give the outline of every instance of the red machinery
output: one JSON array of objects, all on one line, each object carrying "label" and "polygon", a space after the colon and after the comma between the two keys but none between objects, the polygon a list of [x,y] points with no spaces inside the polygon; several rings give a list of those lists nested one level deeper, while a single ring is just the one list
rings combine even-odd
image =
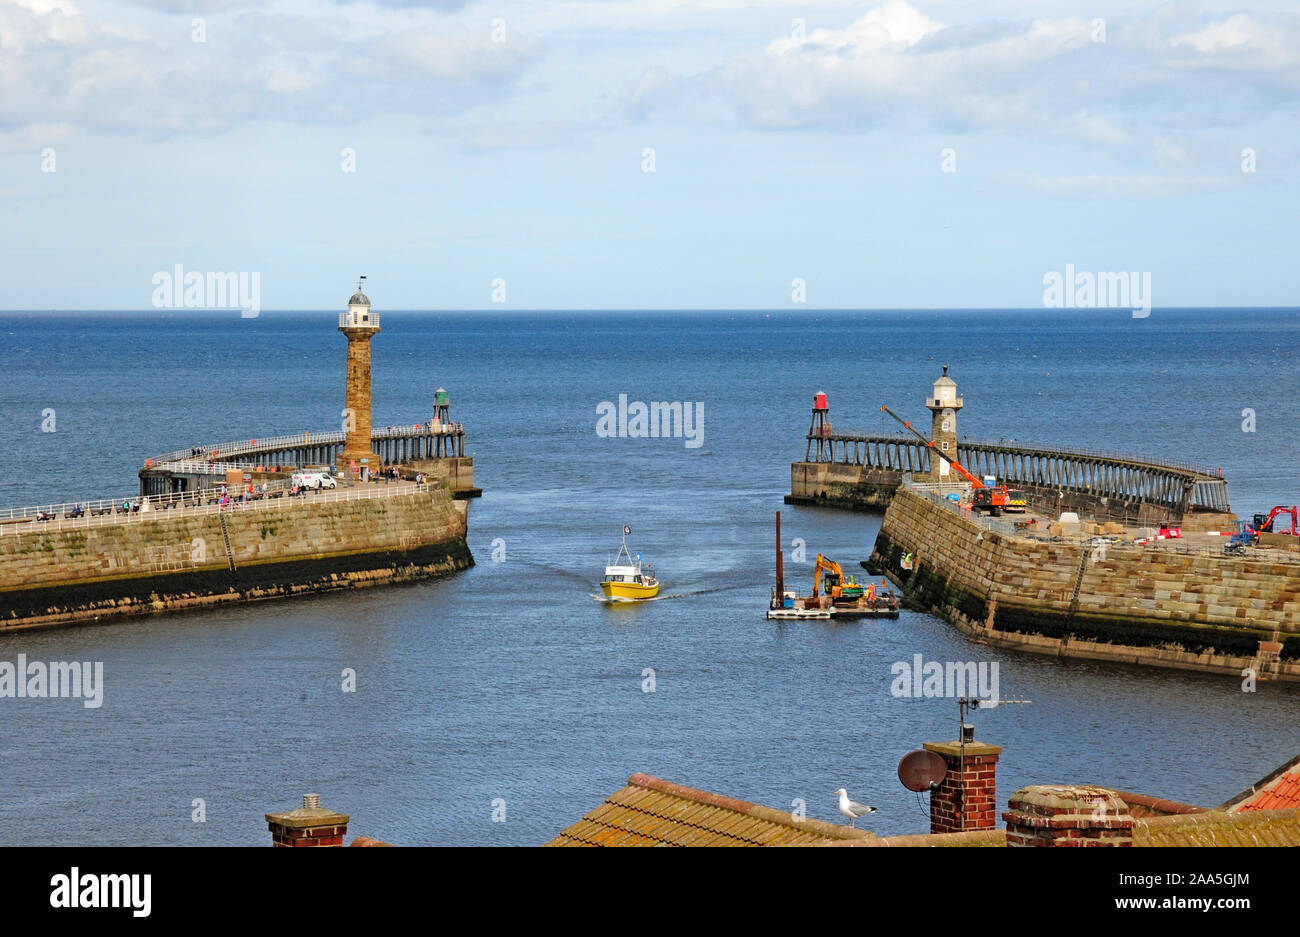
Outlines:
[{"label": "red machinery", "polygon": [[1278,533],[1297,535],[1297,515],[1298,511],[1296,506],[1274,506],[1267,515],[1255,514],[1252,525],[1257,532],[1274,533],[1273,526],[1275,518],[1281,514],[1289,514],[1291,519],[1291,529],[1287,531],[1278,531]]},{"label": "red machinery", "polygon": [[[986,510],[993,516],[998,516],[1009,504],[1010,494],[1005,485],[991,488],[985,485],[982,480],[966,470],[955,458],[950,458],[936,453],[936,457],[944,459],[973,487],[972,506],[975,510]],[[904,420],[888,407],[882,405],[881,410],[887,413],[924,442],[930,449],[936,444],[914,428],[910,422]]]}]

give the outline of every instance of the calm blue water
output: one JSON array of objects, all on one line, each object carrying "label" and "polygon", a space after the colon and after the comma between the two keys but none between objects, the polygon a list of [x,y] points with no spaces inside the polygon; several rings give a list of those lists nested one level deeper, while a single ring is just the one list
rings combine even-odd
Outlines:
[{"label": "calm blue water", "polygon": [[[0,659],[103,660],[107,687],[99,711],[72,701],[0,700],[0,843],[267,844],[262,813],[294,806],[307,790],[352,816],[352,832],[413,844],[541,844],[639,771],[779,808],[804,798],[810,815],[838,821],[830,792],[841,786],[881,808],[869,827],[883,833],[924,831],[927,821],[894,774],[899,757],[922,742],[956,735],[955,703],[892,698],[890,665],[920,652],[928,660],[998,661],[1001,690],[1034,703],[975,714],[979,738],[1003,745],[999,800],[1030,782],[1093,782],[1211,805],[1225,799],[1300,751],[1300,694],[1268,685],[1248,696],[1231,679],[1068,663],[973,646],[933,617],[906,612],[897,622],[779,625],[763,619],[771,573],[772,516],[788,489],[789,463],[803,455],[812,392],[826,390],[836,429],[881,430],[880,403],[922,421],[928,386],[947,362],[965,400],[961,433],[1143,452],[1222,465],[1240,513],[1297,501],[1300,323],[1295,310],[1155,310],[1145,321],[1106,311],[486,315],[387,313],[374,347],[375,425],[429,419],[434,388],[450,390],[453,416],[466,424],[482,498],[470,507],[470,543],[480,565],[448,581],[0,638]],[[346,346],[331,312],[238,314],[10,314],[0,318],[0,504],[23,504],[133,492],[143,458],[178,447],[338,426]],[[633,400],[704,402],[704,442],[596,438],[596,405],[621,393]],[[674,597],[636,607],[608,608],[589,597],[624,522]],[[852,567],[870,551],[879,518],[786,507],[785,532]],[[340,692],[342,668],[357,670],[357,693]],[[193,799],[206,800],[207,822],[191,822]],[[1257,432],[1242,432],[1243,408],[1256,410]],[[506,823],[491,822],[495,798],[505,799]],[[788,563],[788,578],[811,577],[811,566]],[[54,409],[56,432],[40,432],[45,409]],[[655,670],[656,692],[642,693],[644,669]],[[506,562],[491,562],[494,539],[505,541]]]}]

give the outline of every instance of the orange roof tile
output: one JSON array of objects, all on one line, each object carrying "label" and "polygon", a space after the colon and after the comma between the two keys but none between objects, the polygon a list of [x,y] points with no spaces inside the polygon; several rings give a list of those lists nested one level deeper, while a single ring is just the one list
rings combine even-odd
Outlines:
[{"label": "orange roof tile", "polygon": [[1268,787],[1260,791],[1248,802],[1241,805],[1238,810],[1264,810],[1300,807],[1300,772],[1280,776]]},{"label": "orange roof tile", "polygon": [[1296,757],[1223,805],[1230,812],[1300,808],[1300,757]]}]

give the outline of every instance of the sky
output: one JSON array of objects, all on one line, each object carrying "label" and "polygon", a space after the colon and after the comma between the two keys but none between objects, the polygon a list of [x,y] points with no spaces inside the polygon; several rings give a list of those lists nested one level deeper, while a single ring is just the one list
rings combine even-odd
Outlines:
[{"label": "sky", "polygon": [[1042,308],[1046,276],[1066,271],[1149,273],[1153,306],[1295,306],[1300,202],[1300,9],[1292,2],[1150,4],[1105,0],[782,2],[775,0],[584,0],[550,3],[503,0],[0,0],[0,310],[149,310],[157,304],[157,276],[175,270],[256,274],[262,309],[341,309],[363,273],[376,309]]}]

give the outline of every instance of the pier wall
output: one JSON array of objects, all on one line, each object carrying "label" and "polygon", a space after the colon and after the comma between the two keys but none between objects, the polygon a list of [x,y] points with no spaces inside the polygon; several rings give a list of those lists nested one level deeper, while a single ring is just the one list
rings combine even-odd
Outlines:
[{"label": "pier wall", "polygon": [[481,495],[481,490],[474,486],[474,460],[470,457],[443,457],[414,460],[408,464],[409,470],[423,472],[436,479],[446,482],[451,489],[454,497],[460,500]]},{"label": "pier wall", "polygon": [[283,503],[221,511],[163,512],[118,523],[8,532],[0,540],[0,631],[107,619],[114,617],[422,579],[464,569],[474,563],[466,542],[467,503],[453,501],[443,488],[411,488],[371,497],[284,499]]},{"label": "pier wall", "polygon": [[[1183,513],[1133,497],[1119,497],[1086,491],[1064,489],[1030,482],[1014,481],[1014,485],[1024,491],[1030,508],[1046,517],[1057,517],[1063,512],[1072,511],[1101,523],[1110,521],[1139,526],[1182,526],[1189,530],[1231,529],[1235,514],[1193,510]],[[903,477],[903,470],[839,462],[792,462],[790,494],[784,499],[787,504],[882,512],[887,509]]]},{"label": "pier wall", "polygon": [[[1067,657],[1135,663],[1230,674],[1240,679],[1243,668],[1254,668],[1261,678],[1300,681],[1300,561],[1279,553],[1233,556],[1173,551],[1110,543],[1103,554],[1080,541],[1049,541],[1005,534],[910,489],[899,488],[886,511],[871,560],[873,567],[903,587],[910,600],[949,621],[974,639],[993,645]],[[903,554],[913,553],[913,570],[901,569]],[[1279,647],[1271,644],[1275,628]]]},{"label": "pier wall", "polygon": [[840,462],[796,462],[791,465],[791,494],[784,499],[787,504],[833,507],[852,510],[882,511],[887,508],[902,478],[901,470]]}]

